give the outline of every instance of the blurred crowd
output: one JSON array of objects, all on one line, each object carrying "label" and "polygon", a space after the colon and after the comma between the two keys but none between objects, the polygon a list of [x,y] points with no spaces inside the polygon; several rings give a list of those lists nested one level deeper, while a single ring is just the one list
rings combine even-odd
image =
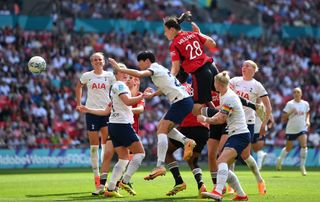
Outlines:
[{"label": "blurred crowd", "polygon": [[[161,20],[168,15],[179,15],[183,12],[189,10],[193,13],[195,20],[203,22],[210,22],[250,24],[262,24],[276,28],[282,25],[301,26],[317,26],[320,19],[320,1],[316,0],[253,0],[249,1],[245,0],[231,1],[215,0],[207,1],[205,6],[200,7],[199,1],[181,0],[90,0],[52,0],[54,1],[43,2],[51,5],[51,12],[44,12],[46,16],[52,14],[55,19],[57,14],[70,17],[89,18],[100,18],[115,19],[124,18],[134,20]],[[12,1],[6,0],[0,0],[0,14],[6,15],[13,14],[23,14],[23,9],[21,9],[25,4],[25,0],[16,0]]]},{"label": "blurred crowd", "polygon": [[[155,52],[158,62],[170,68],[169,41],[163,36],[151,31],[142,33],[138,32],[126,33],[120,30],[106,34],[90,33],[78,33],[66,31],[67,28],[72,29],[72,24],[68,24],[68,21],[63,21],[64,25],[52,32],[42,31],[25,31],[18,26],[14,28],[8,27],[0,29],[0,148],[87,148],[88,144],[84,116],[75,110],[75,87],[78,79],[82,73],[91,69],[89,57],[95,51],[103,51],[106,57],[113,57],[126,64],[130,68],[136,68],[136,53],[147,48]],[[320,40],[309,38],[291,40],[260,38],[232,37],[228,35],[219,36],[214,33],[206,33],[216,40],[217,48],[214,53],[207,53],[214,58],[219,70],[229,70],[232,76],[241,75],[241,63],[248,58],[256,61],[260,68],[255,78],[263,84],[269,93],[271,99],[275,124],[268,133],[266,143],[270,145],[285,145],[284,125],[279,121],[285,103],[292,98],[292,88],[299,86],[303,89],[303,98],[310,103],[311,121],[311,126],[308,139],[309,146],[320,147],[320,93]],[[156,125],[165,112],[169,105],[165,97],[158,97],[146,102],[146,111],[140,116],[140,136],[148,154],[156,153],[155,140],[156,142]],[[33,55],[41,55],[47,60],[47,71],[39,75],[33,75],[27,71],[27,62]],[[141,85],[141,90],[152,85],[149,79],[143,79]],[[62,4],[72,4],[85,1],[61,1]],[[254,1],[256,6],[266,1]],[[111,68],[107,63],[106,70],[111,72]],[[131,1],[137,4],[145,1]],[[160,5],[167,1],[159,1]],[[97,1],[101,3],[106,1]]]}]

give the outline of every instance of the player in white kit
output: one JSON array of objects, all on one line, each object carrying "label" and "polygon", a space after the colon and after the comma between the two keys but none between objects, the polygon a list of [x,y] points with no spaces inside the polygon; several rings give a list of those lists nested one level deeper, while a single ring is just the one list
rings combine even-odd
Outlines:
[{"label": "player in white kit", "polygon": [[113,58],[109,58],[109,61],[112,66],[122,72],[139,78],[144,77],[150,77],[159,90],[148,97],[151,98],[162,93],[167,96],[171,104],[170,108],[164,117],[160,121],[158,125],[157,132],[158,141],[157,146],[157,158],[158,156],[157,166],[149,175],[144,178],[146,180],[151,180],[159,176],[166,174],[165,159],[168,148],[168,140],[167,136],[184,144],[184,154],[183,159],[188,160],[193,154],[193,149],[196,145],[195,141],[187,138],[177,130],[172,130],[176,124],[180,124],[185,117],[192,111],[193,106],[193,102],[192,98],[180,83],[170,72],[170,71],[161,65],[155,62],[155,57],[153,53],[149,51],[143,51],[138,54],[137,58],[141,71],[130,69],[121,69]]},{"label": "player in white kit", "polygon": [[[92,71],[86,72],[82,74],[77,84],[76,89],[76,93],[77,111],[82,106],[81,102],[82,94],[82,89],[85,85],[87,88],[87,98],[85,106],[89,108],[98,109],[104,109],[110,101],[108,94],[110,87],[115,80],[113,73],[111,72],[104,71],[103,68],[105,64],[105,59],[103,53],[97,52],[91,55],[90,59],[93,69]],[[98,116],[93,114],[87,113],[86,116],[86,122],[88,133],[89,140],[90,144],[90,151],[91,165],[93,170],[96,189],[98,190],[100,186],[99,161],[99,131],[101,134],[101,158],[103,158],[104,150],[106,142],[108,135],[108,122],[109,116]],[[103,160],[101,165],[104,166]]]},{"label": "player in white kit", "polygon": [[[132,107],[143,99],[149,91],[148,89],[143,93],[134,97],[131,96],[131,92],[126,84],[129,76],[117,70],[118,69],[114,69],[116,80],[111,87],[109,95],[112,102],[108,129],[110,138],[114,147],[114,149],[118,156],[118,161],[113,168],[112,175],[105,194],[106,197],[123,197],[118,191],[116,184],[123,174],[123,179],[119,183],[119,187],[123,188],[131,194],[135,196],[135,192],[129,184],[131,177],[140,166],[143,159],[144,159],[145,155],[144,149],[140,140],[132,127],[134,121],[133,116]],[[108,108],[97,110],[89,109],[89,112],[101,115],[107,113]],[[129,164],[129,149],[133,156]],[[126,68],[124,64],[116,64],[121,68]]]},{"label": "player in white kit", "polygon": [[[270,117],[272,109],[269,97],[267,92],[260,82],[253,78],[255,74],[258,70],[257,64],[251,60],[247,60],[243,62],[242,71],[242,76],[238,77],[235,77],[230,80],[230,88],[238,95],[256,104],[257,99],[261,99],[262,102],[266,109],[266,113],[260,128],[260,137],[264,137],[266,133],[266,127]],[[261,195],[266,193],[266,189],[264,181],[260,174],[259,169],[256,162],[252,156],[251,156],[247,159],[245,161],[248,166],[252,171],[256,178],[258,185],[258,189]],[[256,147],[257,141],[254,137],[255,112],[253,109],[243,106],[245,114],[246,122],[251,135],[250,139],[252,144],[254,145],[254,149],[259,147]],[[264,151],[256,151],[258,154]]]},{"label": "player in white kit", "polygon": [[307,155],[307,132],[310,125],[310,114],[309,110],[310,110],[308,101],[302,100],[302,92],[301,88],[295,88],[293,91],[293,95],[294,99],[289,101],[286,105],[283,111],[282,118],[283,123],[287,122],[286,129],[286,140],[287,138],[286,146],[282,150],[277,160],[276,167],[277,170],[281,170],[283,160],[288,153],[293,147],[293,141],[298,140],[301,148],[300,153],[300,167],[301,173],[304,177],[307,173],[305,168],[305,164]]},{"label": "player in white kit", "polygon": [[228,168],[235,160],[239,156],[246,160],[250,155],[250,135],[245,118],[244,110],[238,95],[229,88],[229,82],[230,78],[228,72],[224,71],[215,76],[214,80],[214,84],[217,90],[220,94],[220,111],[212,117],[206,117],[202,115],[197,116],[198,121],[218,125],[227,122],[228,134],[228,138],[220,155],[217,161],[218,168],[217,177],[217,183],[212,192],[202,192],[202,196],[212,198],[218,201],[222,200],[222,191],[225,186],[226,182],[236,191],[237,195],[233,200],[244,201],[249,199],[243,190],[236,175]]}]

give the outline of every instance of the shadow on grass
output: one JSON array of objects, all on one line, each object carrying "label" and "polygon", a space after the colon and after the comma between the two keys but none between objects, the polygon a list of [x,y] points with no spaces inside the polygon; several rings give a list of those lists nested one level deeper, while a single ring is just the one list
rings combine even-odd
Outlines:
[{"label": "shadow on grass", "polygon": [[66,196],[70,195],[85,194],[89,194],[89,192],[75,192],[73,193],[65,193],[53,194],[49,194],[33,195],[26,195],[27,198],[34,198],[41,197],[56,196]]},{"label": "shadow on grass", "polygon": [[[100,201],[101,200],[115,201],[172,201],[177,201],[186,200],[197,201],[197,199],[195,196],[181,197],[174,197],[170,198],[166,197],[156,198],[145,199],[135,200],[135,198],[130,196],[126,196],[123,198],[107,198],[103,196],[73,196],[75,197],[70,196],[69,199],[62,199],[58,201],[81,201],[96,200]],[[200,198],[199,200],[201,200]]]}]

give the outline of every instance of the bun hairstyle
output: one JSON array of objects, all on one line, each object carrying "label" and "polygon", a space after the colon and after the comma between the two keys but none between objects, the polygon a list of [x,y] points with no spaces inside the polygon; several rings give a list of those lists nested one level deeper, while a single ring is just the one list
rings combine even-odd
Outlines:
[{"label": "bun hairstyle", "polygon": [[192,16],[190,11],[189,11],[182,13],[179,17],[173,16],[172,16],[164,18],[164,24],[168,29],[173,28],[177,30],[181,30],[181,26],[180,25],[183,21],[187,21],[189,22],[193,21],[191,19]]},{"label": "bun hairstyle", "polygon": [[227,71],[223,71],[221,72],[214,77],[215,81],[216,81],[223,85],[223,86],[227,86],[229,85],[230,75],[229,77],[229,72]]}]

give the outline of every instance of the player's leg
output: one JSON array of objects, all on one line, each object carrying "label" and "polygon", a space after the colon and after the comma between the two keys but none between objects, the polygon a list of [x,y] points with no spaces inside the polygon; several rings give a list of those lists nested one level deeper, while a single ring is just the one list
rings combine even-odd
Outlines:
[{"label": "player's leg", "polygon": [[[228,138],[229,137],[227,133],[226,128],[224,128],[224,131],[223,129],[222,133],[218,147],[218,156],[220,155],[226,142]],[[234,193],[234,189],[229,185],[226,190],[223,190],[223,194],[226,191],[230,194],[233,194]],[[235,164],[235,160],[233,163],[229,165],[229,171],[230,169],[233,173],[234,172]]]},{"label": "player's leg", "polygon": [[[238,178],[233,171],[229,170],[228,177],[227,181],[230,187],[232,187],[233,192],[237,193],[237,196],[233,199],[231,200],[242,201],[247,201],[248,199],[248,197],[242,188],[240,182]],[[244,157],[250,156],[250,145],[249,145],[242,151],[241,156],[246,156]],[[233,162],[232,164],[234,164]]]},{"label": "player's leg", "polygon": [[297,138],[295,134],[293,134],[287,135],[289,134],[286,135],[287,141],[285,146],[281,151],[279,157],[277,159],[276,166],[276,170],[280,171],[282,168],[282,163],[284,159],[290,150],[292,149],[293,145],[293,141]]},{"label": "player's leg", "polygon": [[252,144],[252,148],[257,154],[257,164],[260,171],[262,168],[262,166],[267,155],[267,153],[263,151],[263,149],[265,142],[265,137],[260,137],[258,133],[255,133],[253,139]]},{"label": "player's leg", "polygon": [[[169,138],[176,140],[184,144],[184,152],[183,159],[187,161],[192,155],[193,151],[193,149],[196,145],[195,141],[186,137],[176,129],[173,128],[175,124],[180,124],[187,115],[192,111],[193,105],[193,101],[191,97],[188,97],[176,102],[176,103],[172,104],[170,108],[163,119],[170,122],[163,122],[164,124],[168,123],[162,127],[164,131],[169,131],[165,134],[167,134]],[[158,134],[160,132],[158,127]]]},{"label": "player's leg", "polygon": [[228,177],[229,170],[228,168],[228,164],[231,164],[237,156],[237,151],[233,148],[231,148],[227,147],[229,148],[224,148],[221,154],[218,159],[217,164],[218,164],[217,181],[216,185],[212,191],[213,192],[202,192],[203,197],[208,198],[212,198],[219,201],[220,200],[222,199],[222,192],[226,184]]},{"label": "player's leg", "polygon": [[99,164],[99,142],[100,144],[99,137],[99,132],[101,128],[104,125],[101,125],[102,119],[101,117],[91,114],[88,113],[85,115],[86,119],[86,123],[88,132],[88,136],[90,145],[90,156],[91,164],[94,176],[94,180],[96,189],[99,189],[100,185],[100,181]]},{"label": "player's leg", "polygon": [[[168,137],[177,140],[185,144],[184,159],[190,158],[192,155],[192,151],[196,144],[193,140],[187,138],[178,131],[176,130],[172,130],[176,124],[180,124],[185,117],[192,111],[193,101],[191,97],[187,97],[172,104],[170,108],[166,114],[163,119],[161,119],[158,125],[157,132],[158,141],[157,146],[157,166],[149,175],[144,178],[146,180],[154,179],[155,177],[163,175],[166,173],[165,164],[165,160],[166,154],[168,147]],[[172,132],[169,134],[167,133]]]},{"label": "player's leg", "polygon": [[212,101],[211,90],[215,91],[215,89],[213,83],[214,76],[218,74],[218,69],[212,66],[214,65],[210,63],[206,63],[196,71],[192,74],[192,80],[193,94],[194,106],[192,112],[193,115],[198,115],[202,112],[198,109],[201,109],[205,104],[210,109],[214,109],[214,106],[211,101]]},{"label": "player's leg", "polygon": [[236,175],[233,171],[229,170],[227,181],[227,182],[232,189],[232,190],[236,190],[232,193],[236,192],[237,194],[237,196],[231,200],[236,201],[248,201],[248,197],[244,191],[237,176]]},{"label": "player's leg", "polygon": [[[201,194],[205,196],[205,197],[209,197],[214,199],[217,200],[221,200],[222,196],[222,191],[227,181],[229,173],[228,169],[228,165],[231,165],[239,154],[243,155],[247,153],[250,154],[250,148],[249,141],[250,143],[249,137],[249,133],[242,133],[244,134],[234,135],[229,137],[221,154],[218,159],[217,163],[218,165],[217,184],[213,191],[211,193],[205,192]],[[244,192],[243,193],[245,196]]]},{"label": "player's leg", "polygon": [[217,177],[217,169],[218,171],[217,162],[217,157],[219,141],[215,139],[211,138],[210,137],[207,143],[208,153],[208,163],[209,169],[211,176],[212,181],[214,186],[216,185]]},{"label": "player's leg", "polygon": [[105,185],[106,185],[107,181],[108,172],[109,172],[112,159],[115,151],[111,140],[109,137],[107,141],[106,141],[104,154],[101,169],[100,184]]},{"label": "player's leg", "polygon": [[169,139],[168,150],[166,156],[166,160],[167,166],[175,180],[175,184],[171,190],[165,195],[170,196],[174,195],[183,190],[186,189],[186,185],[183,180],[181,176],[178,163],[175,158],[173,154],[178,148],[183,148],[183,144],[175,140],[171,139]]},{"label": "player's leg", "polygon": [[304,176],[308,175],[307,174],[306,167],[305,169],[305,164],[307,156],[308,151],[307,144],[307,135],[305,133],[301,133],[303,134],[298,137],[298,140],[300,144],[301,149],[300,150],[300,166],[301,174]]},{"label": "player's leg", "polygon": [[[219,145],[221,138],[222,134],[226,132],[225,131],[226,124],[221,124],[223,125],[210,125],[210,132],[209,139],[207,143],[208,151],[208,163],[209,169],[211,176],[214,187],[216,185],[217,171],[217,158],[219,149]],[[222,149],[223,145],[221,148],[221,152],[222,150]]]},{"label": "player's leg", "polygon": [[131,184],[130,181],[133,175],[138,169],[140,167],[143,160],[145,156],[145,152],[142,143],[138,139],[135,141],[128,147],[129,149],[133,154],[133,156],[130,162],[129,163],[125,173],[124,172],[123,179],[120,181],[119,186],[119,187],[125,190],[130,194],[132,195],[136,195],[136,193],[133,189]]},{"label": "player's leg", "polygon": [[96,188],[99,188],[100,184],[99,164],[99,132],[97,131],[88,131],[88,134],[90,146],[90,157],[92,169],[94,175],[95,185]]},{"label": "player's leg", "polygon": [[126,147],[122,146],[115,146],[115,150],[118,156],[118,160],[116,164],[115,164],[113,168],[112,173],[108,187],[106,191],[105,192],[105,196],[108,197],[123,197],[118,191],[116,184],[120,179],[124,172],[129,162],[129,151]]},{"label": "player's leg", "polygon": [[198,196],[201,197],[201,192],[205,192],[206,191],[206,187],[203,181],[202,176],[202,170],[198,164],[198,160],[204,147],[207,143],[209,134],[209,131],[207,127],[202,126],[199,126],[195,127],[190,127],[182,128],[181,132],[183,132],[188,137],[195,140],[196,144],[197,144],[195,148],[194,147],[194,152],[192,156],[187,162],[192,172],[197,183],[198,192]]},{"label": "player's leg", "polygon": [[255,160],[250,154],[251,146],[251,142],[253,141],[254,131],[254,124],[248,124],[248,128],[250,132],[250,141],[249,156],[245,156],[241,155],[242,158],[250,169],[256,178],[257,181],[260,194],[265,194],[266,190],[264,181],[261,175],[257,164]]},{"label": "player's leg", "polygon": [[105,144],[105,148],[103,156],[103,162],[102,160],[100,179],[100,184],[99,189],[98,189],[94,192],[92,192],[92,195],[99,195],[104,193],[105,189],[107,186],[107,180],[108,174],[110,167],[111,161],[115,151],[111,140],[109,137]]}]

